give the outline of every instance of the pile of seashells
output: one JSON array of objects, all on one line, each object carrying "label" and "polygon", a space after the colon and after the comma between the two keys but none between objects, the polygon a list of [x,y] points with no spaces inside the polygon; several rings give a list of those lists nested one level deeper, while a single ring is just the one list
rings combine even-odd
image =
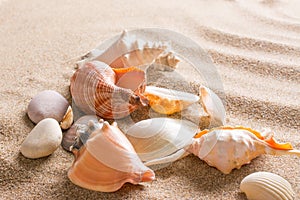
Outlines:
[{"label": "pile of seashells", "polygon": [[[28,116],[37,125],[27,137],[21,147],[22,154],[29,158],[37,158],[49,155],[54,152],[60,143],[65,150],[70,151],[74,154],[75,159],[68,172],[69,180],[80,187],[103,192],[112,192],[120,189],[125,182],[135,184],[154,180],[155,176],[154,170],[180,159],[189,154],[193,154],[227,175],[235,168],[239,169],[243,165],[262,154],[279,155],[293,155],[300,156],[300,150],[294,150],[290,143],[280,143],[275,140],[272,132],[267,131],[260,133],[250,128],[239,126],[233,127],[225,125],[225,108],[220,98],[210,88],[200,85],[195,93],[162,87],[150,83],[152,78],[147,76],[152,72],[173,72],[182,61],[167,43],[140,40],[125,31],[121,35],[102,50],[96,49],[85,55],[77,64],[78,68],[71,78],[70,90],[74,106],[78,111],[77,119],[73,125],[73,112],[67,101],[60,95],[53,91],[44,91],[32,99],[28,107]],[[274,174],[260,172],[264,175],[249,176],[242,181],[241,190],[246,193],[249,199],[261,199],[254,190],[258,189],[270,199],[292,199],[293,192],[288,182]],[[47,143],[35,142],[33,138],[39,138]],[[206,130],[202,127],[205,120],[209,122]],[[63,137],[58,121],[62,129],[68,129]],[[54,142],[45,137],[57,138]],[[46,106],[40,102],[49,102]],[[57,114],[57,104],[60,109]],[[54,105],[56,112],[53,116]],[[203,112],[199,111],[199,104]],[[149,116],[150,111],[154,117]],[[272,184],[278,184],[274,188]]]}]

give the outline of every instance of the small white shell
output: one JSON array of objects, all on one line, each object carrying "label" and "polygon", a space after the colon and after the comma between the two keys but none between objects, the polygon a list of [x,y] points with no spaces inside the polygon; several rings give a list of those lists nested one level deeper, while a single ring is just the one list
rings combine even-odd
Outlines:
[{"label": "small white shell", "polygon": [[184,148],[192,143],[193,136],[197,133],[198,127],[194,124],[186,120],[181,120],[169,118],[153,118],[151,119],[143,120],[135,124],[129,128],[126,134],[127,137],[134,147],[137,153],[143,162],[148,166],[153,165],[167,163],[172,162],[180,158],[186,154]]},{"label": "small white shell", "polygon": [[225,124],[226,112],[223,104],[221,99],[211,90],[208,88],[204,86],[201,86],[200,88],[200,92],[201,102],[203,107],[205,111],[211,118],[211,124],[213,124],[215,126],[220,126]]},{"label": "small white shell", "polygon": [[240,185],[240,188],[242,192],[244,192],[249,200],[290,200],[294,199],[295,194],[289,182],[282,177],[273,173],[267,172],[255,172],[245,177],[242,181]]},{"label": "small white shell", "polygon": [[199,97],[196,95],[190,93],[174,90],[152,86],[146,86],[146,88],[144,94],[147,98],[152,109],[157,112],[163,114],[172,114],[176,112],[178,112],[186,108],[190,105],[198,101],[199,101]]}]

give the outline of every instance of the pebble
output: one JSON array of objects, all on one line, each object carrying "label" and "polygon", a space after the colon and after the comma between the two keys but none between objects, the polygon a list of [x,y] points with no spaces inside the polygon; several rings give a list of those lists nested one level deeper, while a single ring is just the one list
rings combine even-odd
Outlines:
[{"label": "pebble", "polygon": [[51,118],[56,119],[60,123],[63,119],[68,109],[69,105],[68,101],[59,93],[53,90],[46,90],[39,93],[35,96],[33,97],[28,106],[27,113],[29,118],[35,123],[37,123],[46,118]]},{"label": "pebble", "polygon": [[54,119],[50,118],[46,118],[39,122],[32,130],[21,145],[20,151],[25,157],[35,159],[35,158],[39,158],[47,156],[51,154],[60,146],[62,139],[62,132],[58,122]]}]

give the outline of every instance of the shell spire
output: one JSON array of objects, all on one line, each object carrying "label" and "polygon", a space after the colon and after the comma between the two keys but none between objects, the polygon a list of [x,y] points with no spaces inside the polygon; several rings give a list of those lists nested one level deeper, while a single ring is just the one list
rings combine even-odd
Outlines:
[{"label": "shell spire", "polygon": [[240,127],[231,127],[227,126],[225,127],[221,127],[210,130],[205,130],[201,132],[195,136],[194,141],[187,149],[187,151],[192,153],[209,164],[211,166],[215,167],[227,175],[229,173],[235,168],[239,169],[243,164],[249,164],[251,160],[263,154],[276,155],[293,155],[300,156],[300,150],[294,150],[290,143],[279,143],[273,138],[273,134],[266,134],[267,138],[258,132],[250,128]]},{"label": "shell spire", "polygon": [[154,172],[143,164],[137,155],[132,145],[118,127],[116,123],[109,124],[108,122],[104,121],[102,127],[94,131],[86,142],[85,145],[78,150],[74,148],[72,151],[75,155],[75,159],[71,167],[68,172],[69,179],[75,184],[81,187],[92,190],[104,192],[113,192],[121,188],[124,183],[128,182],[134,184],[138,184],[141,182],[145,182],[154,180],[155,176]]},{"label": "shell spire", "polygon": [[95,114],[103,118],[114,119],[122,118],[128,115],[140,106],[147,105],[147,100],[142,94],[145,88],[145,73],[141,70],[133,67],[122,69],[113,69],[105,63],[98,61],[94,61],[86,64],[75,72],[71,79],[71,84],[70,86],[71,94],[75,103],[81,110],[87,114]]}]

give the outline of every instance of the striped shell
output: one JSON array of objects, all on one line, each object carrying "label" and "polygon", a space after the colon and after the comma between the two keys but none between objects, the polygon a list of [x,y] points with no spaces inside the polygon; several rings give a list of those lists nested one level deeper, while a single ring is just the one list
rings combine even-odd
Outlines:
[{"label": "striped shell", "polygon": [[94,61],[86,64],[75,72],[71,79],[70,89],[72,97],[75,103],[81,110],[87,114],[95,114],[103,118],[114,119],[122,118],[128,115],[140,106],[142,105],[146,105],[147,101],[142,95],[145,89],[145,73],[141,70],[134,67],[126,68],[114,69],[102,62],[98,61]]}]

